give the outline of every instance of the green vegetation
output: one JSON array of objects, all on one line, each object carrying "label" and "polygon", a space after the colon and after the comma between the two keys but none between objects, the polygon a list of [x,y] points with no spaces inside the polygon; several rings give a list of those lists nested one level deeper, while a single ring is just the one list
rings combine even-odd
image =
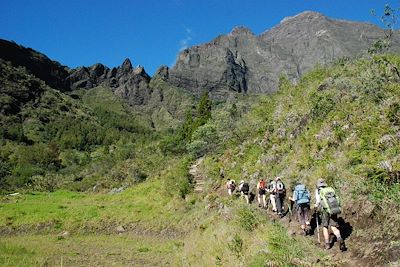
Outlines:
[{"label": "green vegetation", "polygon": [[[0,68],[1,72],[0,83],[6,90],[1,93],[0,101],[4,110],[1,114],[2,127],[0,133],[0,189],[8,191],[24,188],[39,190],[54,190],[60,188],[68,188],[74,190],[84,191],[96,185],[100,188],[109,188],[141,182],[149,176],[148,171],[153,171],[154,167],[163,169],[163,162],[167,161],[157,149],[157,134],[150,129],[150,122],[145,115],[136,112],[114,96],[110,90],[103,88],[96,88],[86,91],[74,92],[74,98],[48,87],[41,81],[26,73],[23,68],[15,68],[1,61]],[[73,99],[77,96],[82,99]]]},{"label": "green vegetation", "polygon": [[[219,171],[224,170],[224,178],[249,180],[252,191],[259,177],[268,179],[280,175],[290,191],[296,181],[301,181],[313,190],[317,178],[323,178],[336,189],[344,203],[342,217],[355,228],[348,243],[355,254],[367,257],[371,262],[387,263],[399,261],[394,257],[400,236],[397,230],[400,220],[398,214],[400,199],[400,138],[400,57],[396,55],[370,55],[357,60],[341,59],[329,66],[319,66],[305,76],[295,86],[281,76],[279,92],[270,96],[238,96],[224,103],[212,102],[206,93],[195,105],[177,89],[158,79],[151,81],[151,87],[164,95],[163,106],[153,110],[155,102],[141,111],[126,105],[107,88],[102,87],[72,92],[70,96],[50,88],[21,69],[1,62],[0,85],[8,89],[1,93],[0,185],[3,193],[0,203],[0,264],[5,266],[58,265],[62,261],[67,265],[94,265],[98,262],[123,265],[218,266],[289,266],[336,265],[332,258],[315,246],[312,239],[292,234],[280,222],[274,222],[259,209],[244,204],[243,199],[224,196],[224,182]],[[194,181],[187,170],[198,157],[205,157],[197,168],[204,178],[203,193],[193,194]],[[7,195],[17,189],[20,195]],[[118,225],[125,229],[117,235]],[[71,236],[59,235],[67,230]]]}]

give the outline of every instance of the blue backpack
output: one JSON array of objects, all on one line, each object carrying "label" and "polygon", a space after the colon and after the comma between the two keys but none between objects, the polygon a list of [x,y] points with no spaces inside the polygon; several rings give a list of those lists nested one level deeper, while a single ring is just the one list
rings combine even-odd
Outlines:
[{"label": "blue backpack", "polygon": [[301,184],[300,184],[295,187],[296,198],[295,200],[297,205],[304,204],[309,204],[310,202],[310,194],[309,190],[306,189],[305,185]]}]

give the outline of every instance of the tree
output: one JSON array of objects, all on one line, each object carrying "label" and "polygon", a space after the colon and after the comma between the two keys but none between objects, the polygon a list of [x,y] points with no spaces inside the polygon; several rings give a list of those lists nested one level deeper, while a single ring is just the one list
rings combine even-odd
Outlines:
[{"label": "tree", "polygon": [[[380,21],[384,24],[384,36],[383,38],[378,40],[368,49],[368,53],[371,54],[376,54],[386,52],[389,50],[391,43],[394,31],[394,28],[397,23],[397,21],[398,13],[397,15],[398,10],[393,9],[390,5],[386,4],[384,8],[383,14],[379,17]],[[371,12],[373,16],[377,16],[375,10],[371,10]]]}]

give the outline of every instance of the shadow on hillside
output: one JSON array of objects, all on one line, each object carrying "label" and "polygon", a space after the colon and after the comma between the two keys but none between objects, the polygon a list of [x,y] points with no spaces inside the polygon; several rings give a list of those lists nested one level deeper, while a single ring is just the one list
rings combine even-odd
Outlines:
[{"label": "shadow on hillside", "polygon": [[[352,234],[353,230],[353,229],[352,225],[348,222],[347,222],[341,217],[339,217],[338,220],[339,228],[342,238],[345,240]],[[310,224],[311,228],[311,230],[310,234],[313,235],[317,230],[317,213],[314,213],[311,218]],[[322,238],[322,233],[321,218],[319,217],[318,219],[321,237]]]},{"label": "shadow on hillside", "polygon": [[347,239],[352,233],[353,232],[353,228],[350,223],[345,221],[342,217],[339,217],[338,219],[339,227],[341,234],[341,235],[343,239]]}]

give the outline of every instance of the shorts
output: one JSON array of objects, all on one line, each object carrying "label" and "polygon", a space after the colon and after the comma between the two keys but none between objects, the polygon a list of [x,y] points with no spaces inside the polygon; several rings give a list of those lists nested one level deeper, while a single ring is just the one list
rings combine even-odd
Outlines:
[{"label": "shorts", "polygon": [[261,195],[265,195],[266,193],[266,189],[265,188],[263,189],[259,189],[258,194]]},{"label": "shorts", "polygon": [[321,225],[324,227],[328,228],[328,226],[339,227],[338,220],[337,214],[333,215],[331,215],[325,211],[322,211],[321,216]]}]

